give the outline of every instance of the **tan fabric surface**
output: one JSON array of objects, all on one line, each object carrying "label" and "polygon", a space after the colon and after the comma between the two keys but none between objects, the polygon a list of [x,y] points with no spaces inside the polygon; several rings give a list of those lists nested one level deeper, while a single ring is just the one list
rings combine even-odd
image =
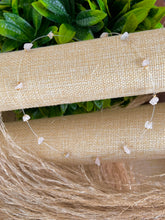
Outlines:
[{"label": "tan fabric surface", "polygon": [[[61,154],[55,152],[42,144],[38,146],[36,137],[31,132],[26,123],[20,122],[5,123],[9,133],[15,141],[22,148],[30,149],[30,152],[37,152],[38,157],[40,156],[45,159],[58,161],[59,160],[65,162],[93,162],[98,155],[101,158],[108,158],[112,160],[115,160],[123,158],[134,158],[141,159],[145,158],[150,159],[163,158],[165,154],[165,116],[165,104],[158,104],[156,108],[155,116],[153,120],[153,129],[147,131],[141,139],[139,139],[140,135],[142,134],[145,122],[150,119],[152,111],[152,105],[147,105],[133,109],[106,110],[102,112],[98,112],[80,115],[68,116],[30,121],[32,127],[37,134],[44,137],[47,143],[61,151]],[[123,150],[123,145],[126,144],[131,151],[130,155],[125,154]],[[70,157],[66,160],[63,154],[68,152],[70,153]],[[0,140],[4,140],[1,135]]]},{"label": "tan fabric surface", "polygon": [[[8,110],[41,106],[47,106],[65,103],[71,103],[83,101],[94,100],[143,94],[152,93],[153,89],[149,74],[141,65],[142,61],[147,58],[151,61],[149,70],[153,77],[156,87],[156,92],[161,92],[165,91],[165,29],[147,31],[131,34],[129,42],[121,41],[119,36],[67,44],[34,49],[26,53],[23,51],[0,54],[0,72],[1,76],[0,85],[0,111],[4,111]],[[23,82],[24,87],[20,94],[15,88],[18,81]]]}]

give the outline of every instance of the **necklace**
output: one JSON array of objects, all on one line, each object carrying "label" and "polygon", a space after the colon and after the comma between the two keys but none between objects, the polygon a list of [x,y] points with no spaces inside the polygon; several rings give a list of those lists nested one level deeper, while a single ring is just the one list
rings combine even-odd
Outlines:
[{"label": "necklace", "polygon": [[[147,130],[149,130],[153,128],[153,120],[155,111],[155,107],[159,100],[160,99],[156,96],[155,87],[154,81],[152,76],[149,71],[150,62],[149,59],[145,58],[142,62],[141,64],[141,68],[144,68],[147,72],[150,77],[153,89],[153,96],[149,103],[153,106],[153,110],[152,113],[151,118],[144,123],[144,129],[143,129],[139,139],[138,141],[141,140],[141,139]],[[46,137],[42,136],[40,136],[34,131],[29,122],[30,118],[31,117],[27,114],[26,114],[24,109],[22,107],[23,116],[22,120],[27,124],[34,136],[36,137],[39,146],[40,145],[42,144],[48,147],[52,150],[57,152],[57,153],[61,154],[66,158],[71,158],[71,156],[69,152],[65,152],[67,153],[58,150],[46,142]],[[31,48],[33,47],[33,43],[37,40],[44,37],[49,37],[51,40],[55,35],[51,32],[46,35],[42,36],[29,43],[24,44],[24,51],[30,53]],[[17,76],[18,83],[15,87],[15,90],[19,92],[20,95],[22,95],[24,86],[23,82],[20,82],[19,79],[19,71],[21,63],[21,61],[18,70],[18,78]],[[124,42],[129,42],[129,35],[126,31],[123,35],[122,33],[120,40]],[[126,143],[123,143],[122,145],[123,151],[127,154],[131,154],[131,151]],[[99,166],[100,166],[100,159],[98,155],[95,160],[95,164]],[[103,33],[100,37],[108,37],[108,35],[107,33]],[[138,53],[134,47],[135,52],[138,54]],[[119,33],[114,33],[117,34]]]}]

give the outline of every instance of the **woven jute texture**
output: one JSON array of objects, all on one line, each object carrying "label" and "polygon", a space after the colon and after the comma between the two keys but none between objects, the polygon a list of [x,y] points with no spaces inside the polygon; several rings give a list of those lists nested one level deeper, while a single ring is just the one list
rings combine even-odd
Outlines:
[{"label": "woven jute texture", "polygon": [[[153,123],[153,130],[146,130],[146,133],[142,136],[145,121],[150,119],[152,111],[152,105],[145,105],[138,108],[130,109],[108,110],[87,114],[59,117],[47,119],[40,119],[31,121],[31,126],[38,135],[45,137],[47,143],[61,152],[60,154],[46,146],[37,144],[36,138],[32,133],[26,123],[22,122],[14,122],[6,123],[7,130],[15,142],[23,148],[32,152],[37,153],[38,157],[50,160],[68,162],[80,163],[81,161],[84,163],[93,163],[96,157],[98,156],[103,159],[109,159],[113,161],[126,158],[142,159],[163,158],[165,154],[165,116],[165,104],[157,105]],[[123,147],[126,144],[131,151],[130,155],[125,154]],[[64,153],[66,153],[69,152],[70,156],[67,160],[64,157]],[[3,138],[1,135],[0,139],[3,143]],[[5,140],[3,145],[6,145]]]},{"label": "woven jute texture", "polygon": [[[118,97],[138,95],[142,94],[153,93],[153,88],[150,77],[151,74],[155,83],[156,92],[160,92],[165,91],[165,66],[164,62],[165,58],[165,29],[160,29],[130,34],[129,41],[121,41],[120,36],[110,37],[62,45],[58,45],[36,49],[26,52],[22,51],[0,54],[0,72],[1,76],[0,85],[0,111],[4,111],[16,109],[43,106],[48,106],[66,103],[71,103],[91,100],[95,100]],[[141,65],[142,61],[147,58],[151,61],[149,71],[146,71]],[[21,92],[14,90],[18,82],[22,82],[24,86]]]}]

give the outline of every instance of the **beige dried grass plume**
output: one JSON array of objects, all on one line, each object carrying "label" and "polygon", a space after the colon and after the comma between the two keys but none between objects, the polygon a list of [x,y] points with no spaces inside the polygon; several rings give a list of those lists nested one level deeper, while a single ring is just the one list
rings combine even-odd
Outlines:
[{"label": "beige dried grass plume", "polygon": [[[131,161],[119,161],[117,162],[103,161],[100,167],[93,165],[66,165],[54,162],[43,161],[34,153],[23,150],[20,146],[16,145],[7,132],[1,117],[0,129],[3,135],[6,140],[5,145],[0,145],[0,210],[0,219],[4,220],[11,219],[21,219],[34,220],[39,219],[43,220],[56,219],[107,219],[162,219],[164,215],[165,201],[165,175],[159,172],[165,173],[164,160],[144,162],[144,161],[137,162]],[[146,173],[151,173],[151,176],[146,177]]]}]

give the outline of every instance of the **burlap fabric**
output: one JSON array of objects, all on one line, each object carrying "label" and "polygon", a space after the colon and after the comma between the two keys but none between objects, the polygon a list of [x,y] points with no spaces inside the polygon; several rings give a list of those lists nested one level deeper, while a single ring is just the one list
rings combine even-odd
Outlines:
[{"label": "burlap fabric", "polygon": [[[71,116],[35,120],[31,121],[31,126],[38,135],[45,137],[47,143],[61,152],[61,154],[43,145],[38,145],[36,137],[32,133],[26,123],[22,122],[18,122],[6,123],[6,125],[8,132],[16,143],[24,149],[28,150],[31,152],[36,152],[38,156],[45,159],[58,161],[80,163],[80,162],[87,163],[94,163],[96,157],[99,156],[103,159],[109,159],[112,161],[118,160],[122,158],[147,159],[163,158],[165,154],[165,150],[164,146],[165,140],[165,116],[164,118],[165,110],[165,104],[158,104],[153,122],[153,130],[146,130],[146,133],[142,136],[145,121],[151,118],[150,117],[152,112],[152,106],[148,105],[133,109],[111,110],[106,110],[102,112]],[[123,149],[124,144],[132,151],[130,155],[126,154]],[[64,159],[64,154],[69,152],[70,156],[68,159]]]},{"label": "burlap fabric", "polygon": [[[0,111],[42,106],[48,106],[65,103],[72,103],[84,101],[136,95],[153,93],[153,88],[149,74],[141,65],[142,61],[147,58],[150,60],[150,67],[149,71],[156,85],[156,91],[159,92],[165,91],[165,67],[164,63],[165,57],[165,47],[164,43],[165,39],[165,29],[147,31],[131,34],[129,41],[121,41],[119,36],[112,37],[80,42],[34,49],[27,53],[22,51],[0,54],[0,72],[1,76],[0,87]],[[21,92],[22,96],[14,88],[20,80],[24,85],[23,91]]]},{"label": "burlap fabric", "polygon": [[[165,29],[130,34],[129,41],[121,41],[119,36],[62,45],[58,45],[44,48],[34,49],[28,53],[23,51],[1,54],[0,65],[1,78],[0,87],[0,96],[1,100],[0,107],[1,111],[24,108],[43,106],[48,106],[58,104],[118,97],[153,93],[153,87],[150,76],[151,73],[155,86],[156,92],[165,91],[165,67],[164,63],[165,57],[164,49]],[[9,132],[17,144],[28,149],[35,150],[43,157],[49,159],[63,160],[63,153],[69,152],[72,161],[78,161],[91,162],[98,156],[114,160],[122,158],[162,158],[165,152],[164,147],[164,134],[164,104],[159,104],[154,119],[153,130],[148,131],[141,137],[143,130],[145,121],[150,119],[152,109],[151,105],[131,110],[111,110],[83,115],[70,116],[51,119],[44,119],[32,121],[31,124],[33,128],[39,136],[43,136],[49,144],[62,152],[62,154],[57,153],[42,145],[38,146],[36,139],[24,122],[15,122],[6,124]],[[150,66],[148,71],[141,67],[142,60],[147,58],[150,60]],[[15,87],[18,81],[23,82],[24,88],[20,91],[16,91]],[[125,154],[122,148],[126,144],[131,149],[131,155]]]}]

